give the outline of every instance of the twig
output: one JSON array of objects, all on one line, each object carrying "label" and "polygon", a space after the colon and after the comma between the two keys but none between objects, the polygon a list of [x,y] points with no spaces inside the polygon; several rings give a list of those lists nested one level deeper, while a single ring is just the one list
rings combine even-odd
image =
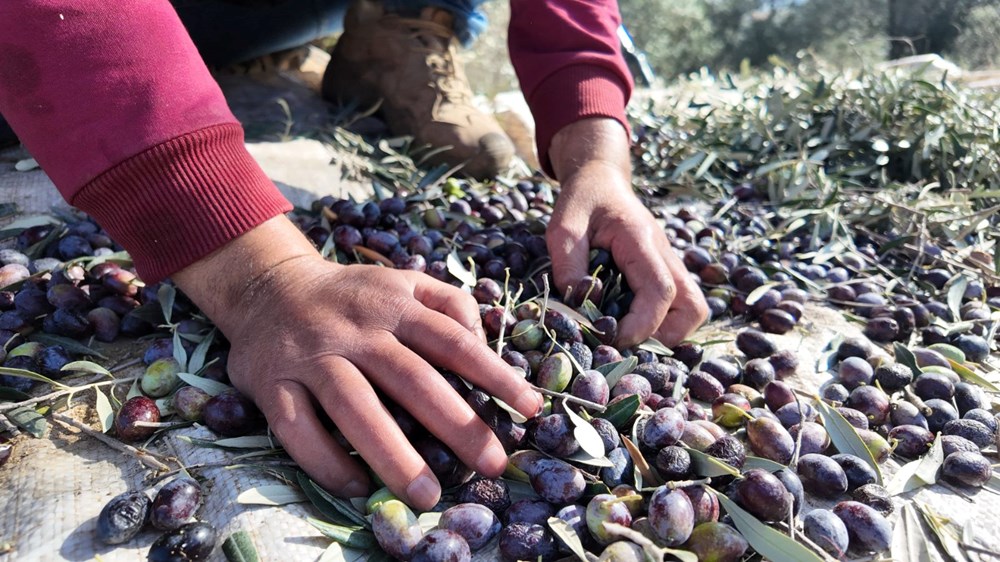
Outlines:
[{"label": "twig", "polygon": [[[27,400],[9,404],[0,405],[0,413],[2,413],[23,407],[54,399],[69,394],[74,394],[92,388],[103,386],[132,382],[141,379],[141,375],[121,379],[109,380],[72,387],[65,390],[61,390]],[[106,375],[97,375],[98,379],[106,378]]]},{"label": "twig", "polygon": [[169,466],[160,461],[154,453],[145,450],[141,450],[121,442],[93,429],[82,423],[64,414],[56,412],[52,414],[51,418],[64,424],[75,428],[116,450],[127,454],[133,457],[140,462],[150,468],[160,471],[167,471],[171,470]]},{"label": "twig", "polygon": [[125,362],[110,368],[108,370],[112,372],[123,370],[129,368],[138,364],[142,363],[142,358],[134,358]]},{"label": "twig", "polygon": [[606,407],[597,403],[582,399],[567,393],[557,392],[533,385],[532,386],[533,389],[543,395],[555,398],[559,398],[567,400],[569,402],[584,406],[602,413],[606,411]]},{"label": "twig", "polygon": [[19,428],[14,425],[9,421],[5,415],[0,415],[0,428],[2,428],[4,432],[10,433],[12,437],[19,435],[21,432]]}]

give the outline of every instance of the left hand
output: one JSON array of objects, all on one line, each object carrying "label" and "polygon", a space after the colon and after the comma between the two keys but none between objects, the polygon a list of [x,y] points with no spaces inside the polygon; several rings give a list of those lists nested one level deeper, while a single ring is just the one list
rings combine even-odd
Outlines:
[{"label": "left hand", "polygon": [[629,311],[619,324],[617,344],[623,346],[636,345],[652,335],[668,346],[677,344],[702,324],[708,318],[708,309],[701,291],[671,246],[662,229],[632,190],[627,132],[617,121],[606,118],[588,118],[571,124],[560,130],[553,139],[549,152],[553,167],[562,187],[548,230],[547,244],[553,263],[555,282],[562,292],[588,274],[590,247],[600,247],[608,250],[634,292],[634,298]]}]

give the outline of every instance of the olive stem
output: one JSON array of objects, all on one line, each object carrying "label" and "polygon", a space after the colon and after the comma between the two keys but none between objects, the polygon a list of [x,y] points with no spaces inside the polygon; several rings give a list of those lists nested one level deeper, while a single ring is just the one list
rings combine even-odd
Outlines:
[{"label": "olive stem", "polygon": [[669,489],[674,490],[674,489],[690,487],[698,485],[709,485],[712,481],[711,477],[706,477],[706,478],[695,480],[677,481],[667,482],[666,485]]},{"label": "olive stem", "polygon": [[5,415],[0,415],[0,427],[5,433],[9,433],[11,437],[16,437],[21,433],[20,429],[9,421]]},{"label": "olive stem", "polygon": [[[133,382],[142,378],[142,375],[119,379],[102,381],[73,387],[23,401],[9,404],[0,405],[0,413],[2,413],[57,398],[70,394],[74,394],[88,389],[102,386],[115,385],[122,383]],[[107,375],[98,375],[96,379],[105,379]]]},{"label": "olive stem", "polygon": [[532,388],[543,395],[555,398],[562,398],[569,402],[584,406],[602,413],[606,411],[606,407],[597,403],[582,399],[567,393],[557,392],[533,385]]},{"label": "olive stem", "polygon": [[918,408],[921,414],[928,416],[933,413],[932,409],[927,406],[920,397],[918,397],[908,384],[903,390],[906,400]]},{"label": "olive stem", "polygon": [[163,428],[171,428],[181,426],[188,426],[191,424],[188,422],[155,422],[143,421],[139,420],[132,423],[137,427],[143,427],[160,429]]},{"label": "olive stem", "polygon": [[58,412],[51,415],[52,419],[77,429],[116,450],[127,454],[133,457],[143,464],[150,468],[160,471],[169,471],[170,467],[160,461],[154,453],[146,450],[141,450],[121,442],[102,433],[94,430],[85,424],[66,415]]}]

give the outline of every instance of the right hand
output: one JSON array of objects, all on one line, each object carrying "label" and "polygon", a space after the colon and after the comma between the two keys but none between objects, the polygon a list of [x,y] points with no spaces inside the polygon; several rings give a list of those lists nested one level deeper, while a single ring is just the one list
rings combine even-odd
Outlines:
[{"label": "right hand", "polygon": [[531,386],[485,344],[476,301],[465,292],[420,273],[365,266],[342,266],[324,260],[288,220],[279,216],[250,231],[213,254],[174,275],[179,286],[212,318],[232,344],[229,371],[233,384],[259,405],[271,428],[293,459],[324,488],[346,496],[366,495],[370,483],[364,470],[325,430],[317,414],[322,409],[361,456],[395,494],[417,509],[430,509],[440,498],[440,484],[379,400],[376,389],[390,397],[456,453],[467,466],[488,477],[500,476],[506,465],[506,455],[498,439],[431,365],[449,369],[530,417],[537,413],[543,401]]}]

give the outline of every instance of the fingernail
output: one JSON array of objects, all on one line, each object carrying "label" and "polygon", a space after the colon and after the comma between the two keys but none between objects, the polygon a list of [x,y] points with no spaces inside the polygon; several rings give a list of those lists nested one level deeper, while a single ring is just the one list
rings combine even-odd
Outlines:
[{"label": "fingernail", "polygon": [[367,497],[369,489],[368,484],[359,480],[353,480],[345,486],[342,491],[348,498],[361,497]]},{"label": "fingernail", "polygon": [[440,495],[440,490],[436,482],[430,477],[426,475],[420,475],[415,480],[410,483],[406,489],[407,496],[412,504],[419,507],[425,506],[428,508],[436,504]]},{"label": "fingernail", "polygon": [[517,399],[514,408],[523,413],[526,412],[531,412],[527,417],[532,417],[538,413],[541,409],[543,404],[543,399],[541,394],[531,389],[526,389]]}]

